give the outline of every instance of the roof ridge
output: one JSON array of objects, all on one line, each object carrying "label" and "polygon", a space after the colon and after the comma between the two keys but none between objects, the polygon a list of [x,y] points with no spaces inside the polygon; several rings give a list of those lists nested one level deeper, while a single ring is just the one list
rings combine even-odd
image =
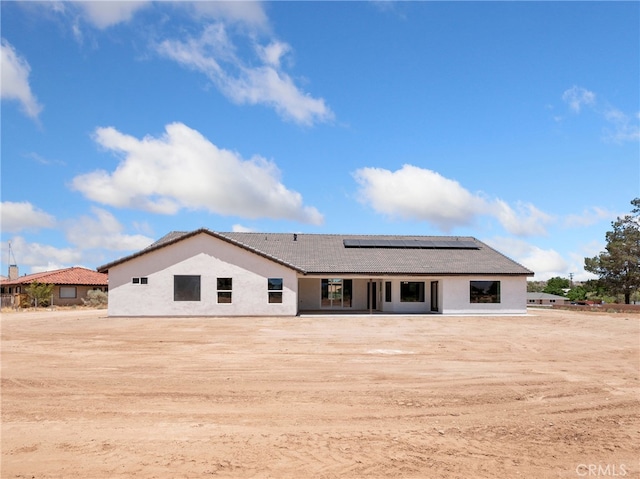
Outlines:
[{"label": "roof ridge", "polygon": [[[204,227],[188,232],[170,232],[148,247],[97,268],[98,272],[106,272],[111,268],[122,263],[201,234],[205,234],[234,245],[295,270],[303,274],[333,274],[339,271],[343,273],[367,273],[376,272],[382,274],[474,274],[533,275],[532,271],[473,236],[449,235],[401,235],[395,234],[377,235],[367,234],[267,232],[227,232],[215,231]],[[468,259],[469,253],[460,253],[456,247],[439,249],[424,254],[425,249],[413,250],[409,256],[406,249],[390,248],[382,253],[379,249],[369,250],[362,248],[345,248],[342,239],[381,240],[423,240],[457,242],[472,242],[478,246],[477,251]],[[292,238],[284,242],[283,238]]]},{"label": "roof ridge", "polygon": [[290,235],[295,234],[299,236],[306,236],[343,237],[357,236],[368,237],[388,237],[423,238],[447,238],[452,240],[457,239],[472,239],[478,241],[474,236],[464,235],[435,235],[413,234],[374,234],[352,233],[313,233],[289,232],[262,232],[252,231],[248,232],[234,231],[217,231],[209,230],[206,228],[200,228],[206,230],[223,235],[231,234],[236,235]]}]

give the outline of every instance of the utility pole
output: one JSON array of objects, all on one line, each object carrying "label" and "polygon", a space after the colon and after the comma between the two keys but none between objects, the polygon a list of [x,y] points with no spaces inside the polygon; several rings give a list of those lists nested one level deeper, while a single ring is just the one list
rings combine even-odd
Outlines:
[{"label": "utility pole", "polygon": [[[8,278],[11,280],[19,278],[19,272],[15,257],[12,251],[11,244],[8,240]],[[11,261],[13,256],[13,262]]]}]

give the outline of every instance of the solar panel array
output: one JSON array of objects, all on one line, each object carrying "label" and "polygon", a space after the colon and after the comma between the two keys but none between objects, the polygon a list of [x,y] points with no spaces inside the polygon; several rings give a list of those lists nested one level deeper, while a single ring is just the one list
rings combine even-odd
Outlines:
[{"label": "solar panel array", "polygon": [[377,248],[400,249],[479,249],[479,246],[474,241],[464,240],[440,240],[406,239],[402,240],[392,239],[343,239],[344,248]]}]

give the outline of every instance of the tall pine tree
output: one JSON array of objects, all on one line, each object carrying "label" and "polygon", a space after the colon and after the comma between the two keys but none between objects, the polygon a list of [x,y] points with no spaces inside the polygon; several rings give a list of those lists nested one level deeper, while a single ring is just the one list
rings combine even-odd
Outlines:
[{"label": "tall pine tree", "polygon": [[625,303],[629,305],[631,295],[640,289],[640,197],[630,201],[633,206],[632,213],[616,220],[612,224],[613,230],[606,233],[606,243],[605,251],[592,258],[585,258],[585,270],[593,273],[599,276],[599,283],[608,291],[613,294],[623,294]]}]

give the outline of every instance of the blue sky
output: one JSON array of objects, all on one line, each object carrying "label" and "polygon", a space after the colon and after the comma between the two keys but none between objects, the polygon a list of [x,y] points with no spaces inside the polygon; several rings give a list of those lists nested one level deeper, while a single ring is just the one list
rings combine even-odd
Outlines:
[{"label": "blue sky", "polygon": [[556,276],[590,279],[583,269],[584,258],[602,252],[612,220],[631,211],[631,199],[640,196],[640,4],[636,2],[59,2],[1,2],[2,16],[2,274],[7,274],[8,242],[22,274],[76,265],[94,268],[142,248],[170,231],[196,229],[312,233],[456,235],[476,237],[536,272],[536,281]]}]

